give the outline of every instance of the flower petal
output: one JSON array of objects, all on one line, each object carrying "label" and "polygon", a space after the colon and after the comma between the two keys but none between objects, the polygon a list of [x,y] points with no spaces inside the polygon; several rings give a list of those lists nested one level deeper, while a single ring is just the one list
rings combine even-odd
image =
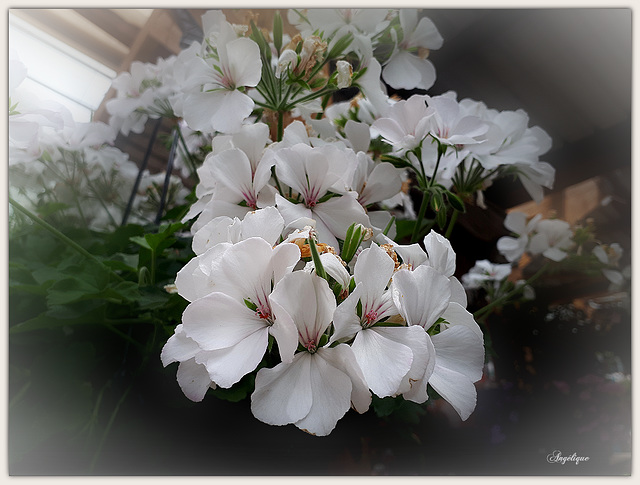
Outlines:
[{"label": "flower petal", "polygon": [[195,362],[195,359],[192,358],[188,360],[180,363],[177,373],[177,380],[179,385],[186,397],[195,402],[199,402],[203,400],[206,393],[211,386],[215,388],[215,384],[211,380],[209,374],[204,366]]},{"label": "flower petal", "polygon": [[[385,332],[379,332],[377,328],[369,328],[358,332],[351,346],[359,365],[362,370],[369,388],[379,397],[392,396],[396,394],[403,379],[411,367],[413,356],[411,349],[407,346],[385,337]],[[386,330],[402,330],[408,327],[400,327]]]},{"label": "flower petal", "polygon": [[311,354],[303,352],[296,355],[291,363],[281,363],[272,368],[263,368],[258,371],[255,382],[255,389],[251,396],[251,409],[254,416],[261,421],[271,425],[284,425],[293,423],[303,418],[309,413],[313,399],[310,376],[311,370]]},{"label": "flower petal", "polygon": [[335,349],[322,348],[315,354],[309,354],[310,366],[310,381],[312,397],[312,404],[308,414],[295,423],[297,427],[311,434],[319,436],[326,436],[334,429],[337,422],[350,408],[352,388],[351,380],[348,375],[332,365],[331,358]]},{"label": "flower petal", "polygon": [[266,330],[266,326],[255,313],[243,304],[223,293],[213,293],[189,304],[185,310],[182,317],[184,332],[190,338],[196,341],[203,350],[214,350],[227,348],[239,344],[242,340],[259,331]]},{"label": "flower petal", "polygon": [[429,383],[437,393],[452,405],[463,421],[467,419],[475,409],[477,397],[477,392],[473,383],[465,376],[459,373],[449,369],[436,365],[434,371],[429,381]]}]

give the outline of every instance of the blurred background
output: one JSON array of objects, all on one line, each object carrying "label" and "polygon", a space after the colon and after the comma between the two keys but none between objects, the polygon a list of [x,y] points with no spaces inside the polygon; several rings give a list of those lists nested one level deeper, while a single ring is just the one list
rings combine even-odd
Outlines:
[{"label": "blurred background", "polygon": [[[624,475],[631,474],[631,310],[629,293],[608,294],[606,281],[587,279],[568,274],[543,281],[536,301],[488,318],[493,340],[484,379],[478,383],[478,407],[470,419],[462,424],[448,404],[438,401],[420,411],[409,409],[393,418],[349,413],[328,438],[313,438],[292,427],[273,428],[253,419],[248,402],[234,403],[210,398],[199,404],[187,403],[175,381],[175,368],[149,370],[123,405],[92,473],[108,475]],[[532,203],[520,185],[500,180],[487,193],[488,209],[467,211],[452,237],[459,257],[458,271],[464,273],[478,259],[495,257],[495,241],[504,234],[504,214],[513,210],[558,217],[572,224],[593,222],[603,243],[619,242],[629,263],[631,248],[631,202],[632,10],[625,8],[550,9],[426,9],[420,13],[432,19],[445,40],[442,48],[429,54],[438,74],[430,95],[456,91],[458,99],[473,98],[496,110],[525,110],[532,125],[541,126],[553,139],[553,148],[542,158],[556,169],[556,184],[541,204]],[[9,46],[29,69],[25,86],[40,97],[66,103],[77,121],[109,121],[104,104],[115,94],[109,85],[118,73],[127,71],[133,61],[153,62],[176,53],[201,37],[200,9],[9,9]],[[15,424],[18,451],[11,469],[15,475],[84,475],[88,451],[55,435],[35,447],[20,449],[21,422]],[[137,162],[143,158],[152,128],[149,123],[145,134],[118,137],[115,144]],[[271,28],[274,9],[223,10],[231,22],[242,23],[252,16],[259,26]],[[586,463],[563,465],[547,463],[546,457],[555,451],[591,458]],[[148,168],[160,171],[167,165],[168,149],[160,142],[155,145]],[[397,92],[404,98],[413,93]]]}]

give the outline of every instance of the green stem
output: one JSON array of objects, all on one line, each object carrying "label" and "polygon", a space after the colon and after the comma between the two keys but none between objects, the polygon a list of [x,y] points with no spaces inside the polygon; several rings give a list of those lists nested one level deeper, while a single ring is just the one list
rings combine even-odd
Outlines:
[{"label": "green stem", "polygon": [[536,273],[523,284],[516,287],[512,290],[506,294],[490,303],[484,307],[476,311],[473,315],[475,319],[481,318],[491,310],[496,307],[501,305],[519,293],[523,291],[525,286],[531,284],[541,276],[549,268],[550,264],[548,261],[543,267],[539,269]]},{"label": "green stem", "polygon": [[424,192],[423,193],[423,197],[417,218],[416,220],[411,238],[411,242],[414,243],[418,240],[419,235],[422,224],[431,196]]},{"label": "green stem", "polygon": [[282,141],[283,137],[284,126],[283,125],[284,112],[282,111],[278,111],[277,126],[277,140],[278,142]]},{"label": "green stem", "polygon": [[295,107],[295,105],[304,103],[333,92],[335,89],[325,87],[308,95],[302,97],[294,100],[285,107],[283,111],[289,111]]},{"label": "green stem", "polygon": [[447,229],[445,234],[445,238],[449,239],[450,236],[452,232],[454,226],[457,220],[459,212],[457,209],[454,209]]}]

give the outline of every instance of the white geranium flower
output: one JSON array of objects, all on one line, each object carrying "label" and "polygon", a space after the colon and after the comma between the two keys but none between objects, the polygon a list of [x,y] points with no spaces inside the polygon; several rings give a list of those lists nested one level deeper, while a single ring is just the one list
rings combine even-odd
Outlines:
[{"label": "white geranium flower", "polygon": [[530,237],[542,215],[538,214],[529,221],[527,221],[527,215],[521,212],[513,211],[506,215],[504,223],[505,228],[509,229],[517,237],[508,236],[504,236],[498,239],[497,244],[498,251],[511,263],[520,259],[527,249]]},{"label": "white geranium flower", "polygon": [[191,302],[184,311],[182,321],[185,335],[196,342],[202,351],[196,357],[196,363],[205,365],[212,381],[221,387],[228,388],[240,380],[245,375],[255,369],[262,359],[267,348],[269,334],[273,335],[278,344],[279,353],[283,362],[290,362],[296,347],[296,329],[289,321],[278,319],[273,312],[270,296],[272,290],[286,273],[290,273],[301,256],[297,245],[286,243],[273,247],[261,238],[250,238],[229,247],[223,252],[219,261],[211,267],[210,279],[216,282],[217,291]]},{"label": "white geranium flower", "polygon": [[369,387],[379,397],[393,396],[406,393],[405,398],[421,403],[427,400],[426,388],[413,387],[412,383],[421,379],[433,369],[434,355],[430,350],[426,332],[416,327],[399,327],[375,326],[376,323],[398,313],[393,301],[391,293],[387,288],[395,269],[395,263],[383,249],[374,244],[370,248],[364,249],[359,255],[354,268],[355,289],[337,308],[334,314],[335,333],[331,336],[331,341],[347,341],[356,336],[351,346]]},{"label": "white geranium flower", "polygon": [[197,256],[202,254],[210,248],[222,242],[232,243],[233,244],[252,237],[260,237],[268,242],[273,246],[277,244],[284,228],[284,220],[277,209],[273,205],[254,211],[248,212],[243,219],[220,216],[207,223],[193,235],[192,248]]},{"label": "white geranium flower", "polygon": [[371,399],[371,395],[351,348],[344,343],[334,347],[322,346],[321,340],[332,319],[336,305],[335,298],[326,281],[315,274],[299,271],[287,275],[277,284],[270,298],[276,319],[289,322],[297,327],[298,342],[305,350],[296,354],[291,362],[283,362],[272,368],[261,368],[256,375],[255,390],[251,397],[251,409],[256,418],[268,424],[275,425],[291,424],[313,435],[324,436],[329,434],[338,422],[352,406],[360,414],[368,409]]},{"label": "white geranium flower", "polygon": [[448,145],[468,145],[480,143],[484,140],[484,136],[488,130],[489,125],[475,116],[468,115],[461,109],[457,100],[449,94],[432,97],[427,97],[427,103],[429,107],[434,109],[434,115],[429,119],[430,123],[430,135],[442,143]]},{"label": "white geranium flower", "polygon": [[222,22],[215,40],[218,60],[213,57],[194,57],[187,63],[197,92],[187,92],[183,103],[184,119],[192,129],[206,132],[217,131],[224,133],[232,133],[239,130],[243,122],[252,112],[255,102],[248,96],[237,89],[241,87],[254,87],[260,82],[262,65],[258,45],[249,38],[242,37],[238,38],[232,26],[226,22]]},{"label": "white geranium flower", "polygon": [[427,104],[429,97],[422,95],[413,95],[409,99],[399,101],[388,108],[385,114],[378,119],[373,123],[372,128],[381,135],[384,140],[393,145],[396,150],[401,151],[410,150],[419,146],[429,133],[431,128],[430,119],[435,115],[435,108],[430,108]]},{"label": "white geranium flower", "polygon": [[[275,197],[277,206],[285,221],[286,226],[297,220],[303,218],[316,220],[316,229],[319,241],[338,249],[337,238],[344,239],[348,227],[354,222],[370,227],[368,218],[363,208],[356,200],[357,194],[347,192],[345,179],[349,177],[348,160],[346,152],[329,145],[313,148],[303,144],[298,144],[290,148],[284,148],[275,152],[276,173],[280,181],[290,187],[301,196],[302,203],[298,204],[289,201],[277,193]],[[344,194],[324,201],[320,201],[330,191]]]},{"label": "white geranium flower", "polygon": [[494,284],[496,287],[512,273],[512,266],[509,264],[500,264],[492,263],[488,260],[478,260],[475,264],[469,271],[468,273],[462,276],[462,283],[467,288],[473,289],[482,287],[486,283]]},{"label": "white geranium flower", "polygon": [[436,355],[434,368],[431,376],[422,380],[420,386],[428,384],[453,407],[464,421],[468,418],[475,408],[476,402],[476,391],[474,383],[481,379],[484,362],[484,348],[481,330],[470,313],[457,303],[449,301],[450,295],[448,279],[432,267],[422,265],[412,271],[400,270],[394,275],[391,287],[395,304],[408,325],[417,325],[428,331],[442,317],[447,323],[440,323],[440,332],[432,336],[426,335],[434,346]]},{"label": "white geranium flower", "polygon": [[400,177],[400,171],[390,163],[386,162],[374,162],[365,152],[357,152],[357,165],[353,176],[352,189],[359,194],[357,199],[363,207],[394,197],[402,189],[402,181]]},{"label": "white geranium flower", "polygon": [[[417,88],[427,90],[434,84],[436,77],[435,67],[426,57],[429,49],[438,49],[442,46],[443,40],[434,23],[426,17],[419,18],[417,9],[400,9],[399,18],[403,36],[402,41],[395,46],[393,54],[385,64],[382,74],[384,81],[395,89],[404,89],[408,90]],[[417,50],[417,55],[413,52]]]},{"label": "white geranium flower", "polygon": [[573,232],[568,222],[557,219],[545,219],[538,222],[535,227],[535,234],[530,238],[529,251],[534,255],[541,254],[547,258],[557,262],[562,260],[567,257],[567,250],[573,246]]}]

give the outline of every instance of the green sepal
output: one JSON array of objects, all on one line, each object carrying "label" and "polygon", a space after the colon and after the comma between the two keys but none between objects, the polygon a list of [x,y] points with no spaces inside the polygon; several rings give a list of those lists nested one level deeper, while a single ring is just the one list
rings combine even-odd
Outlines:
[{"label": "green sepal", "polygon": [[314,239],[311,237],[307,239],[307,244],[309,244],[312,259],[314,263],[315,269],[316,274],[321,277],[328,281],[328,277],[326,272],[320,259]]}]

